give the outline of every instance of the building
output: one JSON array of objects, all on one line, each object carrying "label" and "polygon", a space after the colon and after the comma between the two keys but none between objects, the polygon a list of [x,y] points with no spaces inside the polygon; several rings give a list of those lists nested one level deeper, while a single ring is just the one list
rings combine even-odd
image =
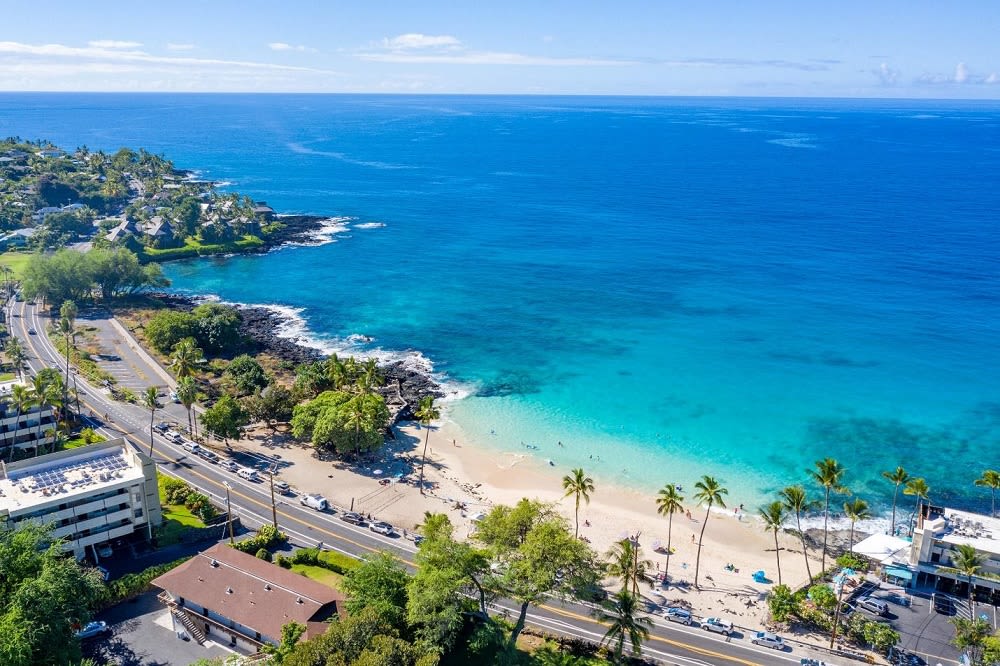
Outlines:
[{"label": "building", "polygon": [[0,383],[0,457],[9,460],[12,456],[11,448],[13,447],[21,451],[33,451],[37,448],[43,449],[52,444],[56,422],[54,409],[50,406],[24,405],[20,413],[10,401],[11,389],[17,382]]},{"label": "building", "polygon": [[94,561],[100,561],[99,552],[117,540],[138,534],[151,539],[153,527],[161,524],[162,516],[158,493],[156,467],[152,459],[131,447],[123,438],[37,457],[7,465],[0,463],[0,522],[12,528],[27,520],[53,525],[53,534],[63,540],[65,550],[70,551],[79,559],[92,554]]},{"label": "building", "polygon": [[159,596],[170,611],[174,629],[179,635],[186,633],[200,643],[212,636],[242,650],[256,652],[266,643],[279,645],[282,626],[294,621],[307,627],[305,639],[325,633],[328,620],[341,612],[345,597],[336,590],[291,571],[239,551],[223,543],[214,546],[151,582],[165,591]]},{"label": "building", "polygon": [[909,554],[909,565],[916,574],[918,585],[929,585],[937,589],[955,592],[968,597],[968,578],[964,575],[947,569],[954,566],[953,559],[957,546],[963,544],[970,544],[985,558],[981,572],[996,579],[977,577],[973,579],[975,597],[979,600],[990,603],[1000,602],[1000,519],[958,510],[923,505],[912,539]]}]

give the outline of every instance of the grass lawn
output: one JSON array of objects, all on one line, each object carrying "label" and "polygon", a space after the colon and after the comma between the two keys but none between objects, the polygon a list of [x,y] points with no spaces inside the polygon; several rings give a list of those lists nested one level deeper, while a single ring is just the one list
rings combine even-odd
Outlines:
[{"label": "grass lawn", "polygon": [[330,587],[334,589],[340,590],[340,582],[344,577],[341,575],[319,566],[304,564],[293,564],[291,570]]},{"label": "grass lawn", "polygon": [[5,252],[0,255],[0,264],[6,265],[12,269],[14,279],[19,280],[23,279],[24,275],[24,271],[32,254],[24,252]]},{"label": "grass lawn", "polygon": [[[64,442],[63,447],[64,450],[79,448],[88,444],[80,435]],[[105,437],[96,433],[92,437],[92,441],[89,443],[96,443],[105,441]]]},{"label": "grass lawn", "polygon": [[203,521],[186,507],[182,505],[166,504],[165,499],[165,491],[163,482],[166,477],[161,475],[158,479],[159,492],[163,519],[162,525],[158,528],[157,533],[158,542],[161,547],[179,542],[184,532],[192,528],[201,528],[206,526]]}]

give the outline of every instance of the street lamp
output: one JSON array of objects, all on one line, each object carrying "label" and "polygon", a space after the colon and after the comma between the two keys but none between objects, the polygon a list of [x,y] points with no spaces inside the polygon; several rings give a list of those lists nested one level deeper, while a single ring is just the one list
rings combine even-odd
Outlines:
[{"label": "street lamp", "polygon": [[234,546],[234,537],[232,519],[232,515],[230,499],[231,484],[226,480],[223,484],[226,490],[227,521],[230,541],[230,545]]}]

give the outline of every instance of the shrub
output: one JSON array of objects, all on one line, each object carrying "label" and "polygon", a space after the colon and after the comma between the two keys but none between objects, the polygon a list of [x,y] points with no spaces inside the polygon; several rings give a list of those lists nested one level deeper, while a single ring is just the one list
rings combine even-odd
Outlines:
[{"label": "shrub", "polygon": [[187,561],[191,557],[185,557],[171,562],[150,567],[140,572],[126,575],[116,580],[110,582],[107,586],[107,594],[102,603],[103,607],[109,607],[127,600],[146,592],[150,586],[150,582],[161,575]]},{"label": "shrub", "polygon": [[277,530],[271,525],[263,525],[254,536],[235,543],[233,547],[245,553],[255,553],[259,550],[268,548],[273,545],[287,540],[287,536],[283,533]]},{"label": "shrub", "polygon": [[768,605],[772,618],[777,622],[785,622],[798,612],[798,605],[795,598],[790,589],[787,585],[779,585],[774,587],[768,597]]},{"label": "shrub", "polygon": [[265,548],[260,548],[255,555],[257,558],[268,562],[272,562],[272,554]]},{"label": "shrub", "polygon": [[854,553],[849,552],[843,554],[836,559],[837,565],[842,568],[850,568],[859,571],[868,571],[869,567],[869,562],[866,558]]},{"label": "shrub", "polygon": [[192,489],[181,480],[170,477],[161,477],[161,481],[164,491],[164,500],[166,504],[181,505],[186,504],[188,496],[192,493]]},{"label": "shrub", "polygon": [[203,506],[210,505],[210,499],[204,494],[196,492],[190,492],[187,496],[184,503],[185,507],[192,511],[194,513],[199,513]]},{"label": "shrub", "polygon": [[321,567],[342,575],[359,567],[361,563],[357,560],[349,556],[340,553],[328,551],[321,551],[315,548],[304,548],[296,551],[290,562],[297,564],[306,564]]},{"label": "shrub", "polygon": [[218,515],[218,512],[214,505],[210,503],[205,503],[198,509],[197,513],[202,522],[207,524]]},{"label": "shrub", "polygon": [[281,567],[286,569],[290,569],[293,563],[292,559],[283,555],[279,554],[275,560],[276,564]]}]

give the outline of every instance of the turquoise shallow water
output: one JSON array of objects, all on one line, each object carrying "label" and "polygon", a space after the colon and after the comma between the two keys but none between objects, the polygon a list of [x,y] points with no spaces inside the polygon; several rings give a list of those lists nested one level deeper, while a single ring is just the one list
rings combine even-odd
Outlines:
[{"label": "turquoise shallow water", "polygon": [[451,404],[451,416],[475,438],[512,451],[529,442],[561,469],[580,464],[596,475],[648,489],[712,472],[730,487],[733,500],[751,505],[785,483],[801,480],[814,459],[828,455],[842,459],[854,492],[883,506],[892,491],[877,473],[900,464],[929,480],[934,500],[982,507],[987,498],[970,483],[986,465],[1000,465],[1000,393],[997,389],[1000,239],[997,231],[1000,106],[987,104],[794,100],[284,96],[0,95],[0,131],[90,147],[145,146],[284,211],[349,217],[333,243],[244,257],[173,264],[166,269],[178,290],[298,308],[310,335],[336,347],[352,334],[372,335],[380,351],[417,351],[451,382],[477,393]]}]

